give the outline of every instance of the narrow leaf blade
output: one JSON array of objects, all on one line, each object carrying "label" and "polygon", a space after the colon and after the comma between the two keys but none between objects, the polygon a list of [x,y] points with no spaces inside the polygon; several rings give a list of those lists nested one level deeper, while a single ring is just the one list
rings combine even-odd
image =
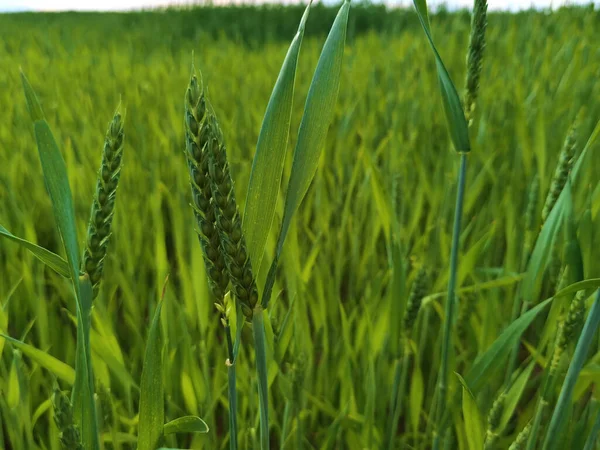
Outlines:
[{"label": "narrow leaf blade", "polygon": [[273,221],[282,175],[288,141],[292,110],[297,63],[304,34],[305,24],[309,14],[310,2],[306,8],[299,25],[298,31],[293,39],[278,76],[266,110],[258,140],[249,181],[243,223],[244,233],[249,257],[255,272],[259,271],[266,242]]},{"label": "narrow leaf blade", "polygon": [[553,298],[549,298],[528,311],[509,325],[486,351],[478,357],[464,378],[474,393],[476,395],[483,386],[493,371],[497,369],[504,363],[514,345],[520,338],[522,334],[538,315],[552,302]]},{"label": "narrow leaf blade", "polygon": [[[310,86],[298,135],[286,199],[280,241],[284,241],[293,215],[304,197],[315,174],[328,129],[333,118],[339,87],[350,4],[347,0],[339,10],[323,48]],[[278,241],[278,248],[284,243]]]},{"label": "narrow leaf blade", "polygon": [[18,237],[14,235],[1,225],[0,226],[0,235],[19,244],[28,250],[37,258],[60,275],[66,278],[70,278],[69,265],[62,257],[46,249],[24,239]]},{"label": "narrow leaf blade", "polygon": [[15,339],[5,334],[0,333],[0,337],[4,339],[45,369],[51,372],[57,377],[72,385],[75,380],[75,370],[70,366],[55,358],[47,353],[21,341]]},{"label": "narrow leaf blade", "polygon": [[434,43],[430,27],[427,9],[427,4],[425,0],[413,0],[416,11],[420,21],[435,57],[436,66],[445,115],[447,120],[449,130],[454,147],[457,152],[469,152],[471,148],[468,130],[468,125],[462,107],[460,98],[440,55]]},{"label": "narrow leaf blade", "polygon": [[208,425],[200,418],[196,416],[185,416],[176,419],[165,424],[162,432],[166,435],[176,433],[208,433],[209,429]]},{"label": "narrow leaf blade", "polygon": [[157,305],[149,332],[142,372],[140,387],[138,450],[154,450],[158,445],[163,432],[164,420],[164,389],[162,377],[162,342],[160,334],[160,316],[162,305],[162,301]]}]

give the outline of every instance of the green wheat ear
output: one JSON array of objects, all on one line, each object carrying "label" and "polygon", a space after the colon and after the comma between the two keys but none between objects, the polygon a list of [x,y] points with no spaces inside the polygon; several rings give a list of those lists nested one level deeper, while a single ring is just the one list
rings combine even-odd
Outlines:
[{"label": "green wheat ear", "polygon": [[422,301],[427,292],[428,284],[428,276],[427,271],[423,265],[417,273],[410,292],[403,320],[404,331],[408,334],[412,331],[422,304]]},{"label": "green wheat ear", "polygon": [[525,448],[531,432],[532,424],[530,421],[521,431],[517,436],[511,445],[510,444],[509,450],[520,450]]},{"label": "green wheat ear", "polygon": [[546,198],[542,214],[542,224],[545,222],[549,215],[565,185],[569,174],[573,165],[573,162],[577,147],[577,128],[575,123],[571,128],[563,145],[551,184],[549,191]]},{"label": "green wheat ear", "polygon": [[56,386],[55,386],[52,398],[52,402],[54,410],[54,420],[60,433],[60,441],[61,445],[64,450],[84,450],[81,440],[81,436],[78,427],[74,424],[73,417],[73,407],[71,402],[67,395]]},{"label": "green wheat ear", "polygon": [[213,111],[207,110],[205,119],[201,124],[200,134],[206,136],[209,161],[210,184],[212,188],[213,200],[216,206],[216,222],[221,244],[221,248],[236,298],[240,301],[243,313],[250,320],[259,298],[256,283],[242,230],[242,223],[235,197],[234,188],[222,135]]},{"label": "green wheat ear", "polygon": [[464,106],[465,118],[468,124],[471,124],[478,94],[484,52],[486,45],[485,38],[485,34],[487,26],[487,0],[475,0],[473,13],[472,17],[470,39],[467,56],[467,74],[465,84]]},{"label": "green wheat ear", "polygon": [[504,409],[506,393],[502,392],[494,401],[487,416],[487,428],[485,436],[484,450],[497,448],[497,441],[499,437],[499,427]]},{"label": "green wheat ear", "polygon": [[224,258],[221,252],[219,235],[216,228],[216,208],[213,198],[209,177],[208,137],[205,132],[201,132],[201,124],[205,122],[206,110],[206,100],[195,74],[192,74],[186,93],[185,100],[185,132],[186,148],[185,152],[189,171],[194,213],[198,229],[198,235],[202,250],[210,288],[216,300],[217,307],[224,318],[226,310],[224,300],[229,281]]},{"label": "green wheat ear", "polygon": [[103,150],[100,170],[97,177],[96,190],[93,200],[87,234],[85,250],[82,265],[82,270],[89,274],[93,289],[93,299],[97,297],[103,272],[104,264],[111,234],[111,226],[114,213],[116,198],[116,193],[121,172],[124,138],[123,119],[121,113],[117,111],[109,125],[106,135]]}]

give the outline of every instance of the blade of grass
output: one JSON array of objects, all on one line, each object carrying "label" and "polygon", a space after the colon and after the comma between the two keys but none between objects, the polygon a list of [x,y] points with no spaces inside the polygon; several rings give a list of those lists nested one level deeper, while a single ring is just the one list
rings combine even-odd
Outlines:
[{"label": "blade of grass", "polygon": [[276,248],[276,254],[269,271],[263,292],[262,302],[263,308],[267,309],[275,279],[277,265],[292,218],[308,189],[316,171],[329,126],[333,118],[339,87],[342,62],[345,44],[350,3],[346,0],[342,5],[336,17],[319,58],[309,90],[299,130],[286,197],[283,217]]},{"label": "blade of grass", "polygon": [[138,450],[152,450],[156,449],[163,434],[165,412],[164,407],[164,393],[162,359],[162,341],[160,331],[160,318],[167,281],[165,281],[162,297],[156,307],[148,335],[142,371],[140,387]]},{"label": "blade of grass", "polygon": [[51,372],[57,377],[72,385],[75,380],[75,370],[70,366],[55,358],[47,353],[19,340],[13,338],[0,332],[0,336],[38,364]]},{"label": "blade of grass", "polygon": [[163,430],[164,435],[176,433],[208,433],[209,429],[208,425],[200,418],[196,416],[185,416],[173,420],[165,424]]},{"label": "blade of grass", "polygon": [[46,249],[24,239],[18,237],[14,235],[1,225],[0,226],[0,236],[3,236],[19,244],[28,250],[37,258],[60,275],[66,278],[70,278],[69,264],[62,257]]},{"label": "blade of grass", "polygon": [[543,450],[553,450],[560,441],[559,431],[567,418],[567,412],[570,408],[574,388],[588,353],[594,337],[600,325],[600,289],[597,289],[594,302],[588,316],[581,334],[578,340],[576,348],[552,416],[544,442],[543,446]]},{"label": "blade of grass", "polygon": [[243,229],[249,257],[255,273],[259,272],[265,245],[272,224],[282,176],[289,134],[293,101],[296,69],[305,27],[311,5],[310,1],[301,19],[298,30],[291,43],[269,100],[258,139],[249,182],[243,221]]},{"label": "blade of grass", "polygon": [[463,110],[460,98],[440,55],[434,43],[431,32],[426,0],[413,0],[414,5],[419,19],[435,57],[436,66],[445,115],[447,120],[448,127],[454,147],[457,152],[469,152],[471,148],[470,145],[468,126]]},{"label": "blade of grass", "polygon": [[80,427],[84,448],[94,450],[99,448],[99,441],[94,394],[89,338],[90,333],[91,295],[88,291],[89,277],[79,277],[80,257],[75,221],[74,207],[65,164],[49,126],[45,119],[36,95],[22,71],[21,79],[31,117],[33,122],[38,151],[43,171],[45,184],[50,197],[57,227],[66,253],[76,300],[78,321],[77,330],[76,376],[72,396],[75,423]]}]

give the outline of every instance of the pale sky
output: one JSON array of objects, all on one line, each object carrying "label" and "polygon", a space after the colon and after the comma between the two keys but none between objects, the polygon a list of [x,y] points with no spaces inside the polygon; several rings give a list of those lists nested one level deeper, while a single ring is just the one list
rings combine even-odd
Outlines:
[{"label": "pale sky", "polygon": [[[23,10],[46,11],[75,10],[101,10],[105,11],[116,10],[131,10],[172,5],[179,5],[195,3],[201,3],[197,0],[0,0],[0,11],[14,11]],[[533,6],[539,8],[557,7],[567,4],[589,4],[592,0],[488,0],[489,8],[493,10],[507,10],[526,9]],[[427,4],[434,9],[436,5],[445,4],[451,7],[472,7],[472,0],[429,0]],[[213,3],[261,3],[274,0],[214,0]],[[412,0],[378,0],[385,1],[391,5],[408,6],[412,5]],[[282,0],[286,2],[295,2],[299,0]],[[324,0],[329,3],[332,1]]]}]

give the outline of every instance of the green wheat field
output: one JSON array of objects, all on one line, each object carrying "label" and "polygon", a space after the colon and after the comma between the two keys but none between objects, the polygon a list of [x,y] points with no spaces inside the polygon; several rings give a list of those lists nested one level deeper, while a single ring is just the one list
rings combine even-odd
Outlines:
[{"label": "green wheat field", "polygon": [[476,0],[473,11],[427,13],[425,0],[415,0],[415,8],[398,11],[364,3],[331,6],[207,7],[126,13],[0,14],[0,450],[309,449],[595,450],[600,429],[600,36],[600,12],[592,7],[486,14],[485,1]]}]

